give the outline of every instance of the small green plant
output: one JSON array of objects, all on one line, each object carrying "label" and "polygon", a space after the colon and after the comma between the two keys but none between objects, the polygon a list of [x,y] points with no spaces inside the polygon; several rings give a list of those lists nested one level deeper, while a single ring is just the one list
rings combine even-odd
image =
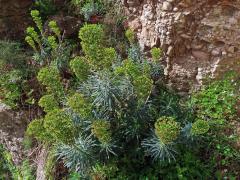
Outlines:
[{"label": "small green plant", "polygon": [[91,17],[99,15],[103,15],[104,13],[104,7],[102,3],[100,2],[102,1],[98,1],[94,2],[94,0],[89,0],[89,2],[86,2],[81,8],[81,13],[84,17],[86,21],[89,21]]},{"label": "small green plant", "polygon": [[154,48],[151,49],[151,53],[153,61],[158,62],[160,59],[162,55],[162,50],[159,48],[154,47]]},{"label": "small green plant", "polygon": [[117,173],[118,169],[114,163],[107,165],[103,165],[98,163],[92,168],[91,177],[94,179],[104,179],[108,178],[109,179],[116,176],[116,171]]},{"label": "small green plant", "polygon": [[22,79],[21,74],[21,72],[17,70],[13,70],[9,72],[8,72],[5,74],[1,75],[0,80],[0,99],[9,106],[13,108],[15,108],[19,106],[21,95],[21,83],[20,83]]},{"label": "small green plant", "polygon": [[[4,162],[4,169],[0,169],[0,171],[3,170],[3,174],[0,174],[1,179],[2,178],[1,176],[5,177],[3,178],[8,178],[16,180],[18,179],[22,179],[23,177],[21,172],[19,168],[20,167],[15,166],[12,159],[12,155],[0,144],[0,158],[2,162]],[[3,164],[0,164],[1,165],[0,168]]]},{"label": "small green plant", "polygon": [[7,165],[7,164],[6,160],[5,160],[3,155],[5,150],[1,144],[0,145],[0,179],[7,179],[11,177],[11,173]]}]

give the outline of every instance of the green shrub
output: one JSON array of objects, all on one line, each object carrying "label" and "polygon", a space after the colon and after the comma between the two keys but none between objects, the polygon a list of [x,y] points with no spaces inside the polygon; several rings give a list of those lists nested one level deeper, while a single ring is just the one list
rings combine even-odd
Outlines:
[{"label": "green shrub", "polygon": [[[87,179],[95,178],[116,179],[201,179],[200,171],[204,171],[213,164],[208,156],[209,152],[215,158],[219,156],[228,163],[237,161],[231,160],[237,157],[237,153],[231,149],[229,144],[225,144],[225,140],[219,140],[223,131],[217,131],[215,125],[232,120],[236,117],[234,107],[238,98],[235,94],[235,88],[231,81],[218,81],[207,86],[191,98],[191,107],[186,107],[183,99],[171,92],[164,83],[163,69],[158,60],[161,58],[161,49],[153,48],[151,52],[153,61],[148,61],[135,41],[134,32],[128,29],[125,34],[131,44],[127,54],[122,56],[114,48],[108,47],[105,35],[104,25],[86,24],[79,31],[82,52],[71,54],[72,48],[67,56],[63,55],[64,45],[59,28],[55,22],[48,23],[53,34],[47,37],[44,32],[40,34],[32,28],[27,29],[28,36],[26,39],[35,50],[34,59],[41,59],[35,62],[38,72],[37,79],[45,88],[39,90],[41,97],[39,103],[46,113],[40,120],[35,120],[30,123],[27,131],[28,135],[33,136],[38,140],[57,147],[56,157],[78,178]],[[40,21],[39,14],[35,12],[34,19],[38,27]],[[75,1],[80,6],[84,5],[90,1]],[[81,54],[68,63],[68,60],[75,54]],[[205,179],[209,178],[209,173],[202,173]],[[219,148],[217,152],[213,147],[219,144]],[[58,65],[64,61],[64,65]],[[50,169],[54,165],[50,163]],[[76,75],[73,77],[71,71]]]},{"label": "green shrub", "polygon": [[240,167],[235,164],[240,164],[238,159],[240,156],[239,152],[234,145],[236,142],[236,135],[234,132],[235,127],[231,125],[238,119],[236,112],[236,105],[239,99],[239,85],[236,80],[235,74],[231,73],[230,74],[226,74],[224,78],[220,80],[213,81],[200,91],[192,96],[191,103],[195,109],[196,115],[196,119],[201,119],[193,123],[191,132],[194,134],[201,134],[208,131],[208,135],[204,137],[206,138],[205,145],[206,151],[211,153],[211,159],[208,159],[208,161],[218,161],[221,159],[220,163],[215,163],[214,166],[215,169],[219,169],[223,168],[228,170],[223,176],[229,177],[230,173],[237,175],[240,169]]}]

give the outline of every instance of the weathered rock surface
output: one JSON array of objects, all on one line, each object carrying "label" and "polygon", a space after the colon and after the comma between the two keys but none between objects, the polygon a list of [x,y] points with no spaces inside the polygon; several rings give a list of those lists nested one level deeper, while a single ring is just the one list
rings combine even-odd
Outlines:
[{"label": "weathered rock surface", "polygon": [[23,37],[25,30],[28,25],[30,21],[29,14],[29,9],[33,1],[31,0],[0,0],[0,39],[10,38],[12,39],[16,39],[20,37]]},{"label": "weathered rock surface", "polygon": [[25,119],[26,119],[25,115],[15,113],[12,111],[6,106],[0,103],[0,144],[3,144],[5,147],[11,154],[13,158],[14,163],[17,165],[21,164],[22,161],[24,156],[23,143],[23,138],[27,123]]},{"label": "weathered rock surface", "polygon": [[122,0],[125,7],[125,11],[128,18],[128,25],[137,33],[137,37],[140,45],[143,50],[147,51],[154,46],[163,48],[164,54],[164,58],[166,65],[165,72],[169,80],[169,84],[182,92],[188,92],[201,86],[204,78],[215,77],[225,72],[233,69],[240,72],[240,0],[175,0]]}]

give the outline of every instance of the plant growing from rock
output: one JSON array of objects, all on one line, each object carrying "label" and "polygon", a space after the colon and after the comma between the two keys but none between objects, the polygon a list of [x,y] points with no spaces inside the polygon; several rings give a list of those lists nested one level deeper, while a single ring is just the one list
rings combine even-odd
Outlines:
[{"label": "plant growing from rock", "polygon": [[[139,179],[146,177],[158,178],[159,173],[150,176],[149,169],[157,164],[165,164],[170,165],[179,159],[184,150],[190,150],[196,141],[204,139],[212,132],[210,118],[214,121],[223,117],[218,111],[220,109],[226,111],[224,115],[228,118],[232,117],[229,108],[225,108],[227,102],[221,103],[221,98],[225,97],[228,103],[232,103],[231,97],[227,98],[224,91],[230,87],[225,81],[220,92],[215,89],[215,85],[202,94],[202,92],[193,97],[192,101],[196,114],[192,113],[191,109],[182,106],[180,99],[177,95],[173,95],[163,84],[161,77],[163,68],[158,64],[162,54],[160,49],[154,48],[152,52],[153,61],[149,61],[144,57],[135,41],[134,31],[129,30],[125,32],[130,44],[129,54],[126,59],[121,58],[115,49],[108,46],[105,40],[104,26],[96,24],[86,24],[79,30],[79,37],[81,41],[82,51],[79,56],[74,57],[65,68],[71,73],[67,80],[71,82],[66,85],[61,68],[50,57],[39,70],[37,78],[45,91],[40,99],[39,104],[45,112],[42,118],[31,122],[28,127],[28,134],[49,145],[53,145],[57,149],[56,156],[72,172],[86,179],[97,177],[123,179]],[[54,35],[48,37],[48,42],[51,52],[58,48],[61,37],[61,32],[54,21],[49,24]],[[208,108],[209,97],[220,97],[219,103],[215,103],[218,116],[205,114],[215,107]],[[37,43],[39,36],[31,27],[31,42]],[[142,173],[136,174],[136,170]],[[36,49],[40,48],[36,45]]]}]

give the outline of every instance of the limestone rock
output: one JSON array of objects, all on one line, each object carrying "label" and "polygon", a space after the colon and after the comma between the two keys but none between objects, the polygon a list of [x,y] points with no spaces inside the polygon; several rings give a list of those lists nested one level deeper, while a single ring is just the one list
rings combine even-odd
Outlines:
[{"label": "limestone rock", "polygon": [[164,1],[162,6],[162,10],[165,11],[171,11],[172,9],[172,4],[170,2],[166,1]]},{"label": "limestone rock", "polygon": [[[163,0],[153,1],[149,0],[141,1],[132,4],[132,8],[136,8],[135,12],[129,11],[129,7],[125,6],[129,27],[134,26],[138,28],[133,29],[137,32],[137,36],[140,46],[143,51],[148,51],[153,47],[161,47],[164,52],[166,65],[165,74],[168,76],[169,84],[180,92],[188,92],[197,88],[202,85],[202,79],[207,76],[213,78],[220,75],[229,70],[233,69],[240,73],[240,66],[239,62],[240,52],[240,5],[239,1],[228,1],[220,0],[216,1],[208,0],[203,1],[199,0]],[[141,26],[135,26],[137,21]]]}]

